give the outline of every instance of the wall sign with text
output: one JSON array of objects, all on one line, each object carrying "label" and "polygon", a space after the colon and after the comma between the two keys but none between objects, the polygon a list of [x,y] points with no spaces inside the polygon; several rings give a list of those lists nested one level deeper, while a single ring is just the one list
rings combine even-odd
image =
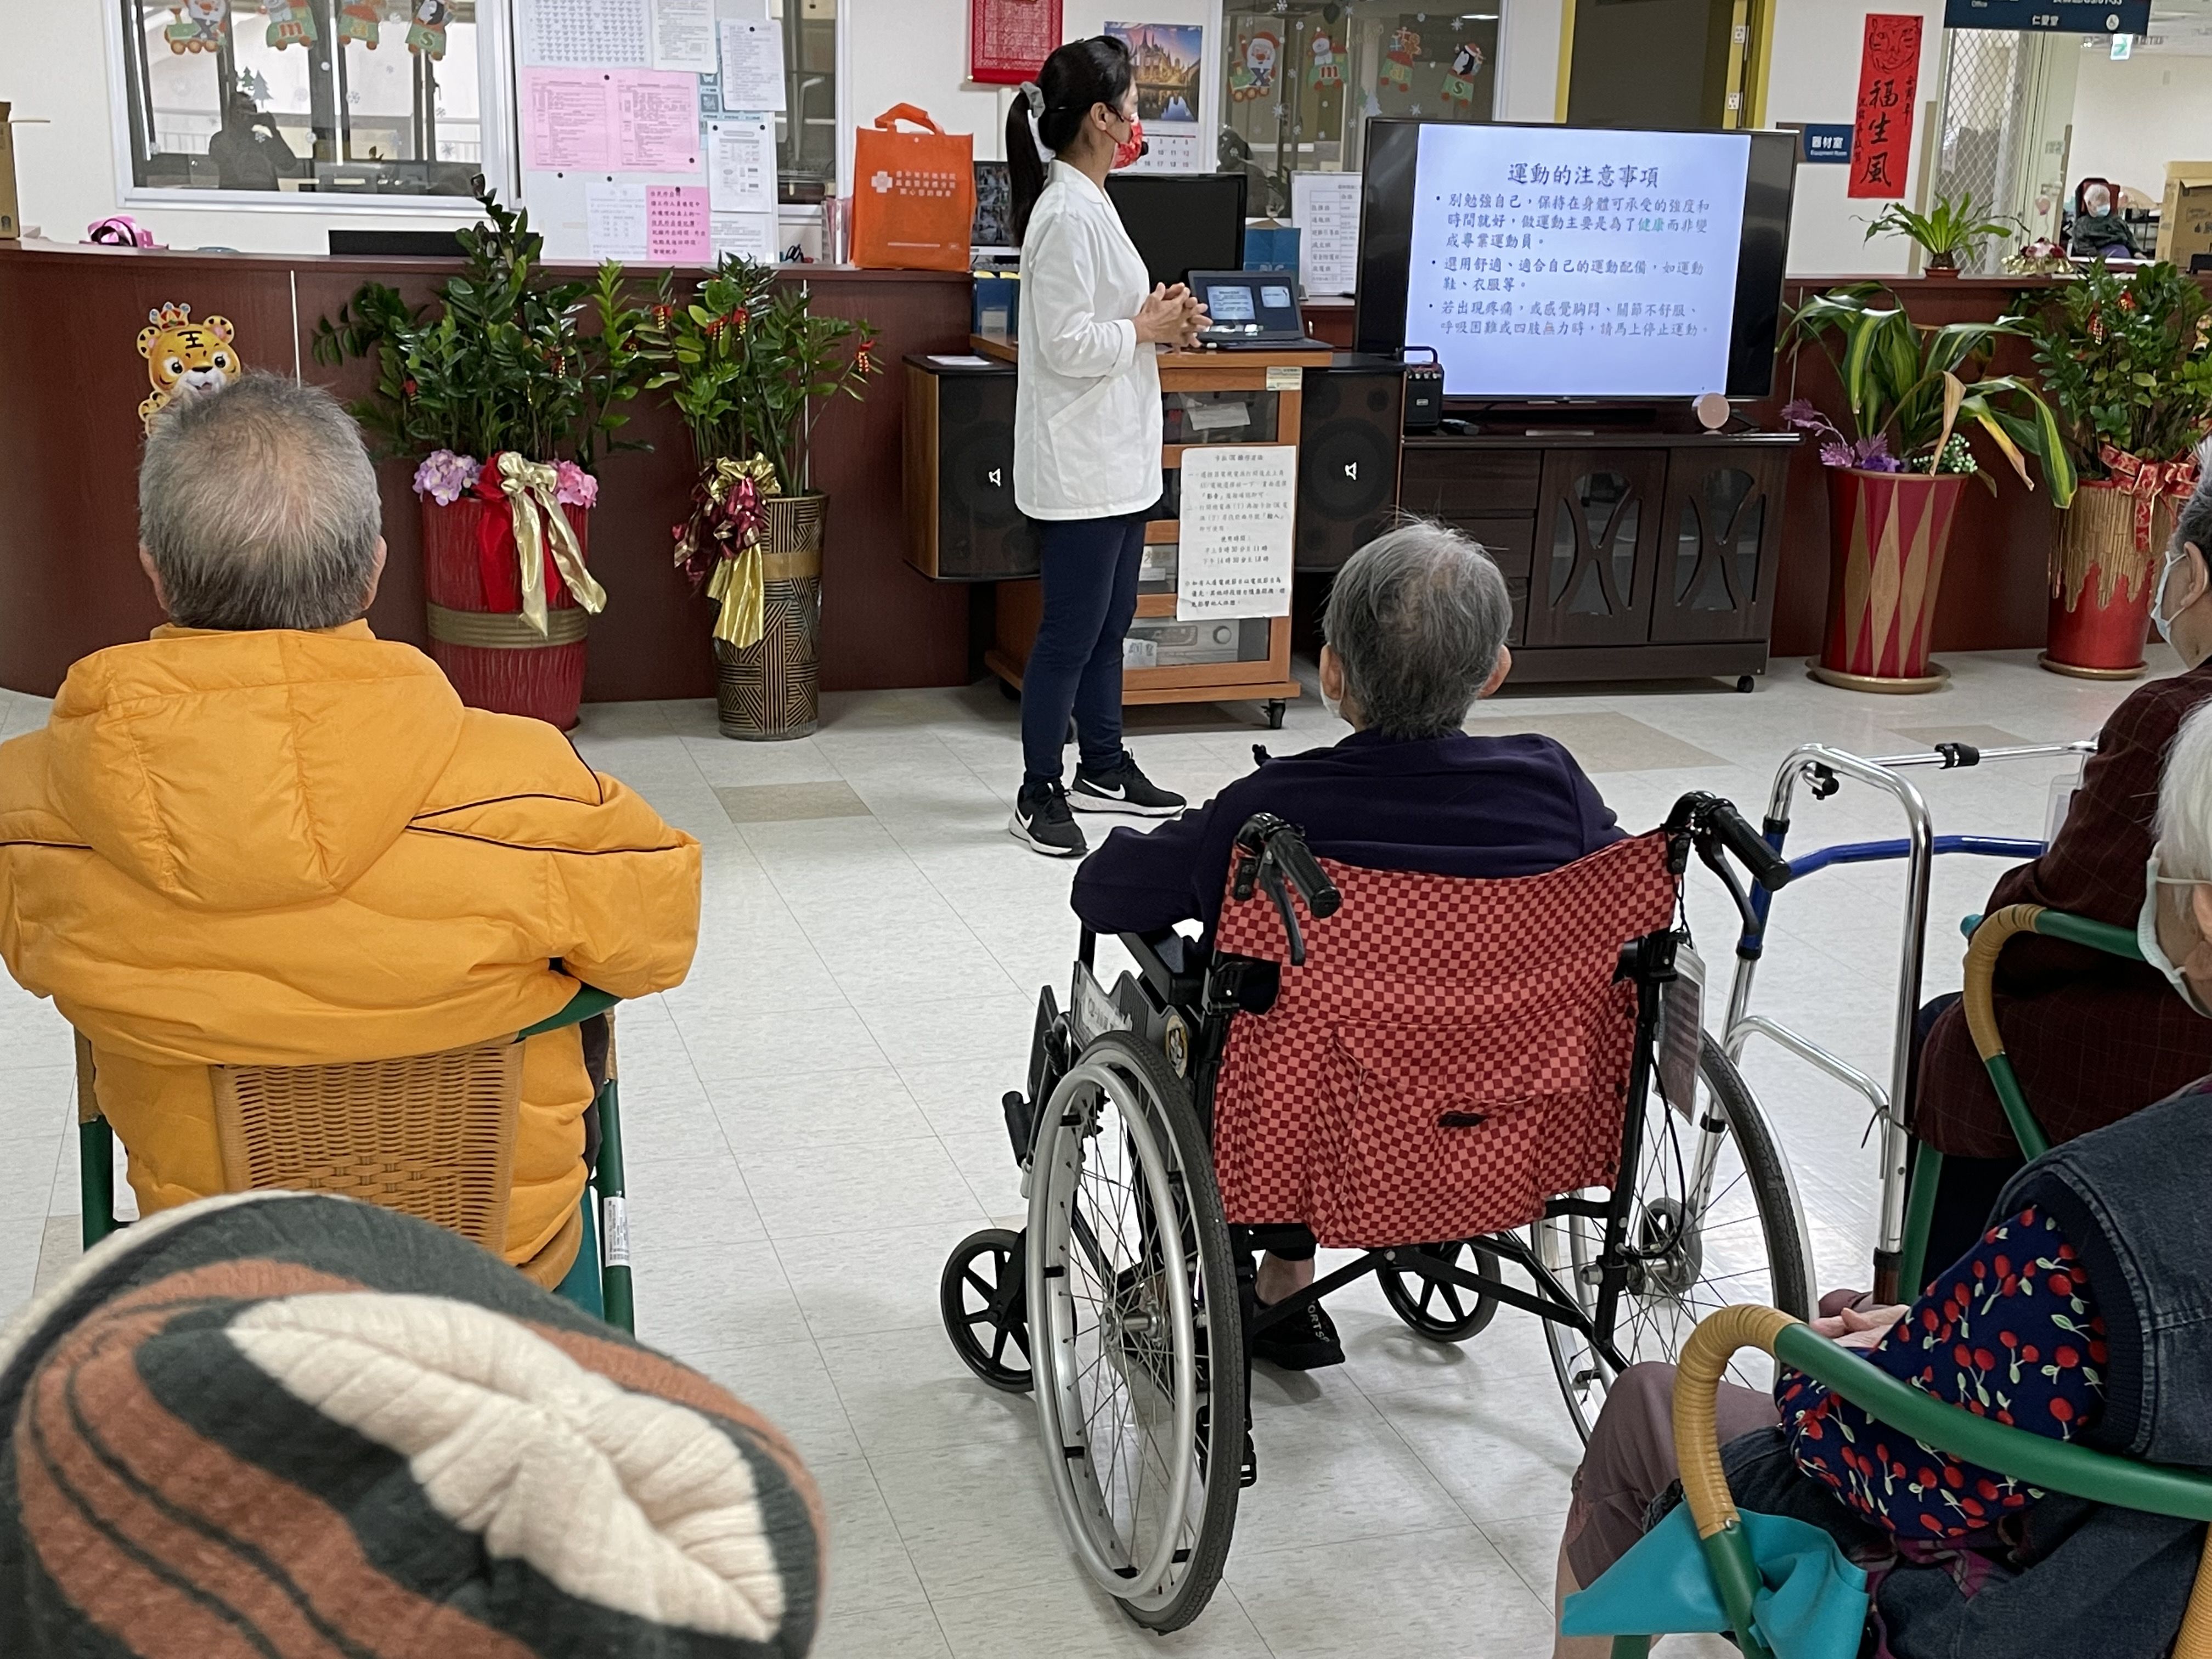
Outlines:
[{"label": "wall sign with text", "polygon": [[1918,14],[1869,14],[1865,19],[1861,76],[1856,109],[1848,194],[1850,198],[1894,200],[1905,196],[1913,131],[1917,117],[1916,100],[1923,20]]},{"label": "wall sign with text", "polygon": [[1807,163],[1838,165],[1848,165],[1852,158],[1855,128],[1850,124],[1808,124],[1801,129],[1801,159]]},{"label": "wall sign with text", "polygon": [[2151,0],[1947,0],[1945,27],[2141,35],[2150,31]]}]

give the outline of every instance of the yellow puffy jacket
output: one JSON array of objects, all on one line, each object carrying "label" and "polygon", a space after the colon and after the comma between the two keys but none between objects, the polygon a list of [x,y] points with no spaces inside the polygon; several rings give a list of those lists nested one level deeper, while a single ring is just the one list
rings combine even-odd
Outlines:
[{"label": "yellow puffy jacket", "polygon": [[[125,1143],[141,1210],[149,1212],[222,1190],[209,1066],[337,1063],[436,1052],[518,1030],[562,1008],[581,980],[629,998],[678,983],[694,955],[699,911],[700,848],[617,781],[597,775],[550,725],[465,708],[428,657],[356,623],[323,632],[157,629],[150,641],[100,651],[71,667],[45,730],[0,744],[0,952],[19,983],[54,1002],[94,1048],[99,1103]],[[592,1092],[575,1029],[532,1037],[527,1045],[506,1255],[544,1279],[568,1264],[540,1259],[577,1206],[584,1182],[582,1115]]]}]

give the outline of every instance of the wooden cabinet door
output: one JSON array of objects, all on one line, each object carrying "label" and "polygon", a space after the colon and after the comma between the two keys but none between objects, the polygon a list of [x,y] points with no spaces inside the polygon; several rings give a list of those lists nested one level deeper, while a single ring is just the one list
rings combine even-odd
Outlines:
[{"label": "wooden cabinet door", "polygon": [[1559,450],[1546,453],[1527,611],[1526,640],[1530,647],[1643,644],[1650,636],[1651,604],[1667,463],[1665,450]]},{"label": "wooden cabinet door", "polygon": [[1783,528],[1783,500],[1790,451],[1784,447],[1745,447],[1705,452],[1686,446],[1673,451],[1660,528],[1661,540],[1650,638],[1658,644],[1764,639],[1769,633]]}]

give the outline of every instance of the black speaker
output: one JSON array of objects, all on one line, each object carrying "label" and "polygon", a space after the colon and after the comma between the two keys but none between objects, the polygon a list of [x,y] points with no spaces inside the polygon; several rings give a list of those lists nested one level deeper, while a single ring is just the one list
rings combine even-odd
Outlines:
[{"label": "black speaker", "polygon": [[1036,529],[1016,506],[1013,487],[1015,371],[1012,365],[946,366],[919,356],[908,358],[904,484],[908,562],[934,579],[951,580],[986,580],[1035,576],[1038,569]]},{"label": "black speaker", "polygon": [[1329,367],[1304,371],[1294,561],[1299,571],[1334,571],[1363,544],[1387,528],[1397,508],[1405,393],[1403,368],[1386,360],[1339,359]]}]

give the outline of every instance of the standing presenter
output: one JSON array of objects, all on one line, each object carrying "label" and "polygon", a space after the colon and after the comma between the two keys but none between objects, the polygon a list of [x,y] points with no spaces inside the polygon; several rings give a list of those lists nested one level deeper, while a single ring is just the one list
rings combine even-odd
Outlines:
[{"label": "standing presenter", "polygon": [[[1008,831],[1041,854],[1073,858],[1087,849],[1070,808],[1165,817],[1182,811],[1185,799],[1152,784],[1122,744],[1122,640],[1134,615],[1146,523],[1162,498],[1163,418],[1156,348],[1191,344],[1206,317],[1186,287],[1154,285],[1103,187],[1107,174],[1145,153],[1131,59],[1121,40],[1100,36],[1062,45],[1014,98],[1006,130],[1013,228],[1022,249],[1014,481],[1017,505],[1038,525],[1043,615],[1023,677],[1024,777]],[[1071,713],[1080,753],[1073,791],[1062,785],[1063,750]]]}]

